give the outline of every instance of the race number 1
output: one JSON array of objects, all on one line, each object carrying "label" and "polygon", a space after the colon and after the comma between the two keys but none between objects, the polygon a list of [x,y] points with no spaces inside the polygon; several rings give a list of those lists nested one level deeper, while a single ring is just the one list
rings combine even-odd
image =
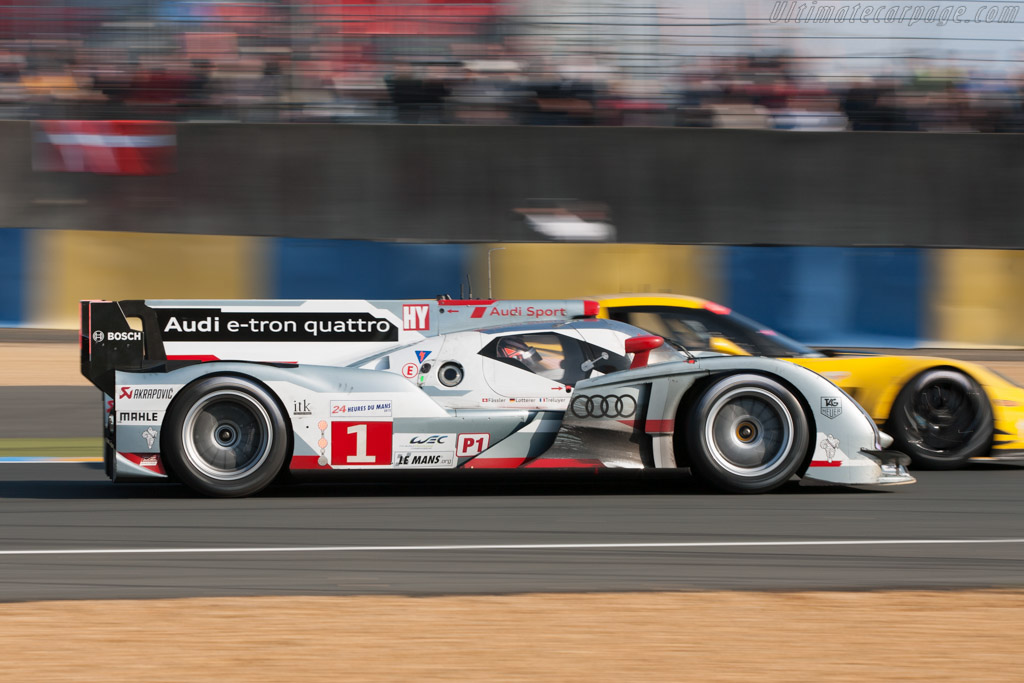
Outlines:
[{"label": "race number 1", "polygon": [[392,421],[352,422],[340,422],[336,421],[331,423],[332,459],[332,466],[391,465],[392,435]]}]

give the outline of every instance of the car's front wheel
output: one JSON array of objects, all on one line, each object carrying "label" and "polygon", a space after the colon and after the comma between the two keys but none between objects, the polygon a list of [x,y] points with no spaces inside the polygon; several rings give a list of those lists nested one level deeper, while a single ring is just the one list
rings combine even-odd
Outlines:
[{"label": "car's front wheel", "polygon": [[956,370],[935,369],[923,372],[906,384],[897,397],[887,422],[886,431],[892,435],[897,448],[910,456],[914,466],[924,469],[942,470],[960,467],[973,457],[986,454],[990,449],[994,430],[992,409],[987,396],[975,380]]},{"label": "car's front wheel", "polygon": [[741,374],[724,377],[713,384],[705,391],[693,408],[688,420],[687,441],[691,471],[696,478],[720,490],[737,493],[760,493],[769,491],[781,485],[797,472],[806,454],[810,436],[807,419],[798,400],[786,387],[771,378],[758,375]]},{"label": "car's front wheel", "polygon": [[263,489],[277,476],[287,458],[288,440],[287,422],[274,397],[260,384],[245,378],[229,376],[214,376],[199,380],[187,386],[175,400],[165,420],[162,450],[172,470],[183,483],[203,494],[218,497],[239,497],[253,494]]}]

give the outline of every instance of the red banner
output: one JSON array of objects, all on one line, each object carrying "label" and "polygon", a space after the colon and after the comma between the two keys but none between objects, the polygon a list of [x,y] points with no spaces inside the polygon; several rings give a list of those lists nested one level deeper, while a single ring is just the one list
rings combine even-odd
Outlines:
[{"label": "red banner", "polygon": [[500,11],[499,4],[491,0],[316,0],[304,10],[314,14],[319,22],[329,29],[351,35],[472,35],[478,33],[481,23],[498,15]]},{"label": "red banner", "polygon": [[122,175],[159,175],[175,172],[176,137],[174,124],[160,121],[39,121],[33,123],[33,171],[76,172]]}]

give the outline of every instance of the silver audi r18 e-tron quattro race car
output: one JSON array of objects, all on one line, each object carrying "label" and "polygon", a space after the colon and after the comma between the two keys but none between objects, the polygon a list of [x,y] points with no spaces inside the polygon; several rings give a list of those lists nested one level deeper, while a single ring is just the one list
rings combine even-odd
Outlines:
[{"label": "silver audi r18 e-tron quattro race car", "polygon": [[597,318],[595,301],[460,301],[442,299],[401,301],[334,300],[284,301],[82,301],[82,373],[104,393],[105,464],[113,481],[172,479],[210,496],[243,496],[259,492],[283,472],[424,468],[690,468],[697,479],[728,492],[768,492],[796,475],[805,483],[873,486],[912,483],[903,454],[885,450],[891,442],[848,395],[827,380],[802,367],[767,358],[692,355],[625,323]]}]

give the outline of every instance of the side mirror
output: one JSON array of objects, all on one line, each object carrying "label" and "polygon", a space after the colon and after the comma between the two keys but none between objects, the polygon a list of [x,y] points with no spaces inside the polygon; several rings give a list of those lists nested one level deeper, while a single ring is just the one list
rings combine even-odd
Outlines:
[{"label": "side mirror", "polygon": [[720,353],[736,356],[749,356],[751,354],[744,350],[732,341],[724,337],[716,336],[709,337],[709,350]]},{"label": "side mirror", "polygon": [[650,336],[639,336],[630,338],[625,341],[625,352],[634,355],[630,369],[645,367],[648,363],[650,351],[655,349],[661,347],[665,340],[661,337],[652,335]]}]

